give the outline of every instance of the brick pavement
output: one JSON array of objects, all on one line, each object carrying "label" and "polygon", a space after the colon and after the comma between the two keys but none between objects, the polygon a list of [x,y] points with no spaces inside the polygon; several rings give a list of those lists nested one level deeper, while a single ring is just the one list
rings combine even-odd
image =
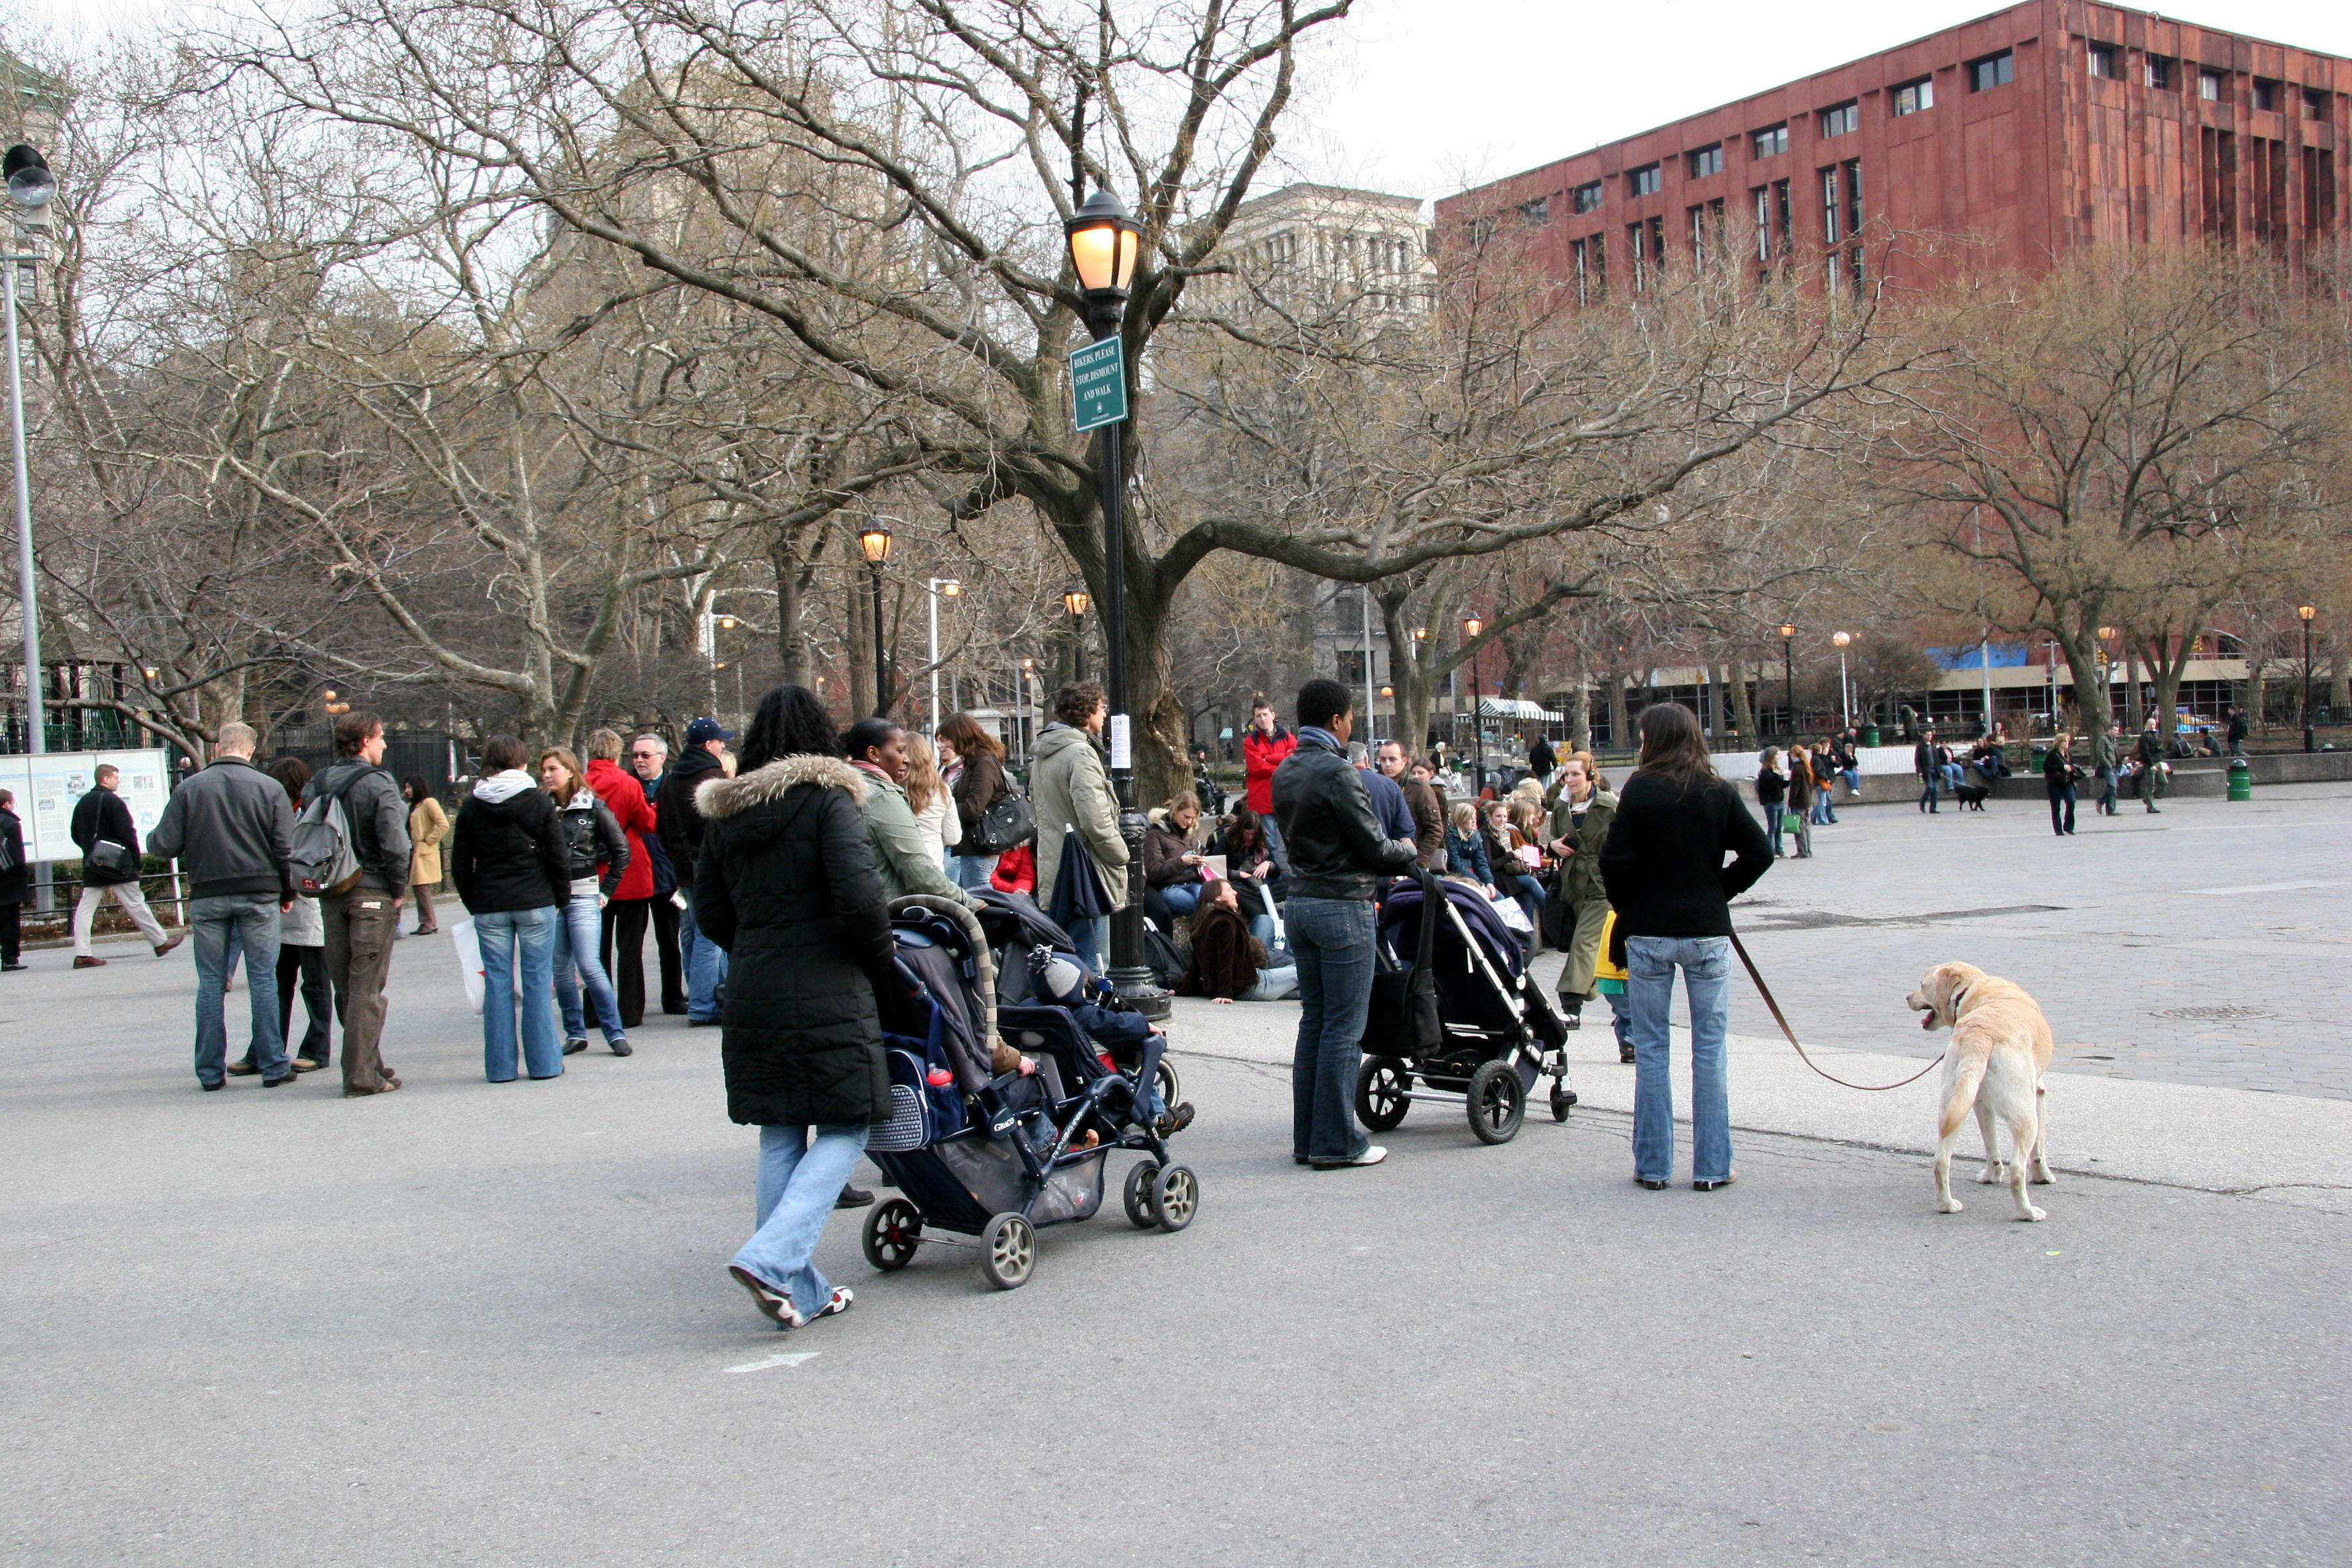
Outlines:
[{"label": "brick pavement", "polygon": [[[1781,862],[1735,908],[1748,948],[1804,1039],[1927,1057],[1941,1049],[1905,1012],[1902,1000],[1928,964],[1960,959],[2021,984],[2044,1005],[2061,1045],[2058,1070],[2340,1099],[2352,1092],[2352,785],[2319,784],[2269,788],[2249,803],[2180,798],[2150,817],[2134,802],[2114,819],[2084,809],[2071,841],[2050,833],[2045,805],[1993,801],[1984,814],[1882,805],[1846,810],[1839,826],[1815,829],[1816,858]],[[1775,1035],[1771,1019],[1744,978],[1734,987],[1734,1033]]]}]

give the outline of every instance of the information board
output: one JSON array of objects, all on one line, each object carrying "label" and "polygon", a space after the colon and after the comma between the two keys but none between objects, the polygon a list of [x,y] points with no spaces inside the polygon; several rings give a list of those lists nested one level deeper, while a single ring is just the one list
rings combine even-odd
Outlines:
[{"label": "information board", "polygon": [[16,814],[23,822],[28,860],[38,862],[79,859],[81,852],[72,841],[69,829],[75,804],[94,785],[95,769],[107,763],[121,770],[115,788],[128,806],[142,844],[159,821],[168,801],[168,753],[161,748],[0,756],[0,788],[14,793]]}]

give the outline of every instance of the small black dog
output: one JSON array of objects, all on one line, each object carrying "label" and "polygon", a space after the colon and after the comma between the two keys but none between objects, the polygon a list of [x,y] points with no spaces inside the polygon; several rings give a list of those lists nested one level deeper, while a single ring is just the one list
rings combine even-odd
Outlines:
[{"label": "small black dog", "polygon": [[1953,792],[1962,809],[1972,808],[1980,813],[1985,809],[1985,803],[1990,794],[1989,788],[1984,786],[1963,784],[1955,788]]}]

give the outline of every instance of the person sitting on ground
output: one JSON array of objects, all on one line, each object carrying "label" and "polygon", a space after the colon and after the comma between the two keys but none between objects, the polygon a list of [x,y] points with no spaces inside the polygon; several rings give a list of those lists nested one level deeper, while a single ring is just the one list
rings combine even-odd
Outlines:
[{"label": "person sitting on ground", "polygon": [[1234,883],[1239,907],[1253,933],[1263,943],[1272,948],[1276,934],[1276,888],[1280,873],[1257,814],[1240,803],[1227,820],[1221,840],[1226,861],[1225,879]]},{"label": "person sitting on ground", "polygon": [[1192,837],[1201,813],[1196,796],[1186,791],[1168,800],[1162,819],[1148,827],[1143,843],[1143,860],[1147,885],[1159,890],[1174,916],[1191,916],[1200,906],[1202,891],[1202,868],[1207,857],[1194,848]]},{"label": "person sitting on ground", "polygon": [[1025,842],[1000,854],[989,877],[989,885],[999,892],[1034,897],[1036,887],[1036,871],[1034,848]]},{"label": "person sitting on ground", "polygon": [[1210,886],[1205,900],[1190,924],[1191,960],[1174,992],[1181,995],[1204,995],[1220,1005],[1240,1000],[1278,1000],[1296,992],[1296,970],[1272,970],[1267,947],[1246,928],[1233,883],[1223,879]]}]

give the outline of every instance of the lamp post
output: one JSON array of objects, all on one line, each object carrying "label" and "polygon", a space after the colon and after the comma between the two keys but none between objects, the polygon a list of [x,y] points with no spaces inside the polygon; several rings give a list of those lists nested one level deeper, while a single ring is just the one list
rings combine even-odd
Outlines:
[{"label": "lamp post", "polygon": [[859,533],[860,547],[869,566],[877,690],[876,716],[887,714],[890,706],[885,640],[881,568],[887,561],[892,544],[892,533],[886,525],[877,519]]},{"label": "lamp post", "polygon": [[[29,221],[41,215],[56,194],[56,183],[41,153],[26,143],[9,146],[0,164],[15,208],[13,243],[0,259],[6,268],[5,324],[20,589],[20,613],[26,675],[28,753],[46,752],[46,717],[41,686],[42,671],[22,391],[18,323],[18,279],[44,255],[37,246],[39,226]],[[42,869],[44,903],[46,909],[47,869]]]},{"label": "lamp post", "polygon": [[1024,774],[1029,765],[1034,726],[1034,684],[1035,677],[1034,658],[1024,658],[1021,662],[1021,679],[1016,717],[1020,753]]},{"label": "lamp post", "polygon": [[2303,624],[2304,638],[2304,663],[2301,700],[2305,752],[2310,753],[2315,751],[2315,739],[2311,703],[2312,671],[2313,668],[2312,636],[2315,607],[2310,605],[2299,605],[2296,612]]},{"label": "lamp post", "polygon": [[926,582],[929,602],[929,650],[930,700],[930,733],[936,738],[940,721],[939,659],[939,599],[942,596],[952,598],[961,595],[961,580],[930,578]]},{"label": "lamp post", "polygon": [[1834,632],[1832,639],[1839,653],[1841,678],[1841,710],[1843,728],[1853,729],[1850,685],[1848,681],[1846,650],[1853,639],[1852,634],[1844,631]]},{"label": "lamp post", "polygon": [[[1410,632],[1414,646],[1410,655],[1417,677],[1426,677],[1427,645],[1431,635],[1431,628],[1420,626]],[[1407,738],[1409,753],[1429,744],[1427,734]],[[1428,692],[1430,700],[1433,701],[1433,692]],[[1435,747],[1430,749],[1434,755]]]},{"label": "lamp post", "polygon": [[[1483,757],[1483,717],[1480,711],[1482,696],[1480,684],[1479,661],[1481,649],[1471,654],[1471,678],[1473,688],[1472,716],[1473,720],[1475,768],[1473,792],[1474,799],[1483,799],[1486,784],[1486,773]],[[1475,642],[1483,629],[1485,624],[1477,617],[1467,617],[1461,623],[1465,646]]]},{"label": "lamp post", "polygon": [[[1123,446],[1126,419],[1099,426],[1097,468],[1103,530],[1103,589],[1109,713],[1107,727],[1110,774],[1129,866],[1125,901],[1112,913],[1110,980],[1118,995],[1149,1018],[1165,1018],[1170,1009],[1170,994],[1154,984],[1142,958],[1141,847],[1147,823],[1135,804],[1126,617]],[[1140,242],[1140,227],[1108,190],[1097,189],[1065,224],[1068,254],[1083,299],[1085,321],[1091,340],[1098,343],[1120,335]]]},{"label": "lamp post", "polygon": [[1091,597],[1080,584],[1073,583],[1063,592],[1062,598],[1066,609],[1072,618],[1072,663],[1073,679],[1086,679],[1086,654],[1083,626],[1083,617],[1090,606]]},{"label": "lamp post", "polygon": [[[1389,685],[1383,685],[1379,689],[1379,696],[1382,699],[1391,700],[1391,729],[1392,732],[1391,738],[1397,738],[1393,733],[1395,727],[1393,707],[1393,687]],[[1409,741],[1406,744],[1407,754],[1411,755],[1416,748]],[[1377,726],[1374,724],[1374,740],[1380,739],[1377,735]]]},{"label": "lamp post", "polygon": [[1795,628],[1792,623],[1783,623],[1779,629],[1784,643],[1784,692],[1787,713],[1789,737],[1793,740],[1798,729],[1797,717],[1793,696],[1793,637]]}]

